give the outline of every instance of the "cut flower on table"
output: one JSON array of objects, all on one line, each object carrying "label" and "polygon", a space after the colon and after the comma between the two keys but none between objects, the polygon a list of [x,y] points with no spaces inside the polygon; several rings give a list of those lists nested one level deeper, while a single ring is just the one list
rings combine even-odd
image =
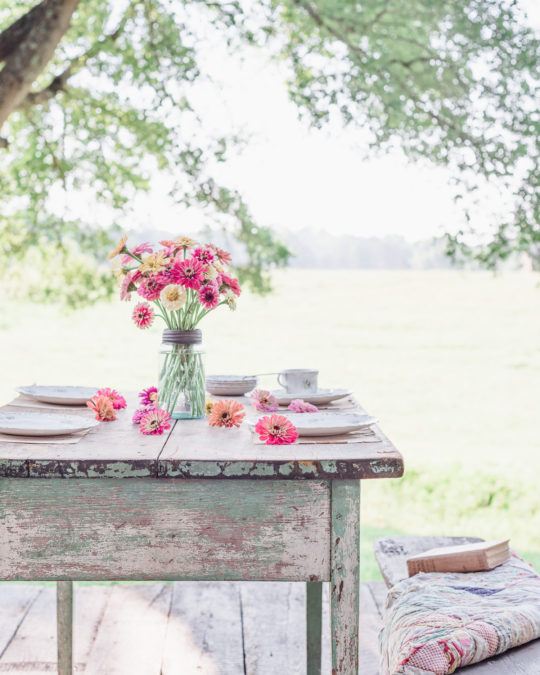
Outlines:
[{"label": "cut flower on table", "polygon": [[251,393],[251,397],[253,401],[255,408],[260,411],[267,412],[275,412],[280,408],[275,397],[271,395],[269,391],[265,390],[260,390],[256,389]]},{"label": "cut flower on table", "polygon": [[112,401],[108,396],[100,395],[96,395],[85,404],[95,413],[95,419],[101,422],[116,420],[116,416]]},{"label": "cut flower on table", "polygon": [[209,414],[209,425],[214,426],[230,428],[240,426],[245,416],[244,408],[241,404],[233,400],[219,400],[212,403],[211,410]]},{"label": "cut flower on table", "polygon": [[289,410],[296,413],[314,413],[318,412],[318,408],[314,405],[301,399],[293,399],[288,406]]},{"label": "cut flower on table", "polygon": [[172,418],[170,414],[164,410],[157,408],[153,408],[143,413],[140,419],[139,426],[140,433],[147,435],[161,435],[167,430],[171,428],[171,422]]},{"label": "cut flower on table", "polygon": [[298,438],[298,432],[294,426],[284,415],[274,415],[262,417],[255,426],[255,432],[259,435],[259,439],[269,445],[291,444],[296,442]]},{"label": "cut flower on table", "polygon": [[122,409],[127,407],[127,404],[125,398],[119,394],[116,390],[108,388],[103,388],[97,391],[96,396],[105,396],[109,398],[113,406],[114,410]]}]

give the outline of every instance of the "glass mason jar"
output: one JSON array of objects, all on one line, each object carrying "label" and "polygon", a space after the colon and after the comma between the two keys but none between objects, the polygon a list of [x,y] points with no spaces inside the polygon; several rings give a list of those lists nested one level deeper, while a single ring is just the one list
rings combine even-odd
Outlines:
[{"label": "glass mason jar", "polygon": [[200,330],[169,330],[164,330],[160,352],[161,363],[158,387],[158,402],[160,407],[171,413],[173,419],[197,419],[205,416],[205,378],[203,362],[202,334]]}]

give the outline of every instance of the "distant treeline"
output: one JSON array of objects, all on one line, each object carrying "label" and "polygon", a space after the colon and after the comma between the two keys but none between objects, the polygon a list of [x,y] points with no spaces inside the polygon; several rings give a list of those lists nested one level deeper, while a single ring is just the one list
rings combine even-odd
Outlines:
[{"label": "distant treeline", "polygon": [[[445,256],[443,242],[432,239],[410,242],[400,236],[374,237],[365,237],[350,235],[336,235],[308,228],[294,232],[278,231],[279,236],[293,253],[290,263],[291,268],[308,268],[383,269],[419,269],[448,268],[452,266],[450,260]],[[202,242],[211,241],[231,252],[235,261],[241,264],[243,257],[242,245],[232,237],[218,231],[207,234],[187,233]],[[139,243],[143,241],[156,242],[163,239],[169,239],[176,235],[164,231],[147,230],[132,233],[129,241]]]},{"label": "distant treeline", "polygon": [[282,238],[294,254],[290,266],[300,268],[339,268],[362,269],[423,269],[451,267],[451,263],[445,254],[442,241],[424,240],[412,243],[400,236],[374,237],[363,237],[351,235],[331,235],[327,233],[309,229],[304,229],[297,232],[282,233]]}]

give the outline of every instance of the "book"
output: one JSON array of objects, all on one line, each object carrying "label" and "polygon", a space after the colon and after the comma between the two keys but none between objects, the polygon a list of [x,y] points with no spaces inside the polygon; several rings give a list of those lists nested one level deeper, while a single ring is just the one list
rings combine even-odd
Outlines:
[{"label": "book", "polygon": [[472,572],[492,569],[510,558],[509,539],[504,540],[493,540],[474,543],[436,548],[411,556],[406,560],[409,576],[410,577],[420,572]]}]

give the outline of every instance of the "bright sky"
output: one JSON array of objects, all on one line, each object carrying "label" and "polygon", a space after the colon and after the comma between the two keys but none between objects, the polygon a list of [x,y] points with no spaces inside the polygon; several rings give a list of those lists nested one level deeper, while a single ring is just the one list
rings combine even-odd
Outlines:
[{"label": "bright sky", "polygon": [[[199,86],[196,95],[206,120],[217,129],[240,128],[250,139],[245,148],[219,169],[218,178],[226,185],[237,188],[244,196],[259,223],[285,230],[296,230],[304,227],[363,236],[380,236],[400,234],[411,240],[433,236],[449,229],[457,229],[462,223],[459,209],[453,204],[453,193],[448,184],[448,172],[439,168],[419,167],[407,162],[399,151],[376,159],[366,159],[361,131],[337,127],[321,131],[310,129],[307,123],[299,121],[295,105],[289,101],[284,82],[285,74],[276,63],[271,63],[263,52],[251,49],[241,57],[230,55],[216,44],[204,56],[214,80],[213,85]],[[141,195],[137,206],[138,220],[158,228],[177,232],[179,220],[192,232],[204,222],[193,211],[181,212],[167,202],[164,185],[158,185],[153,195]],[[533,24],[540,26],[540,1],[522,0]]]}]

